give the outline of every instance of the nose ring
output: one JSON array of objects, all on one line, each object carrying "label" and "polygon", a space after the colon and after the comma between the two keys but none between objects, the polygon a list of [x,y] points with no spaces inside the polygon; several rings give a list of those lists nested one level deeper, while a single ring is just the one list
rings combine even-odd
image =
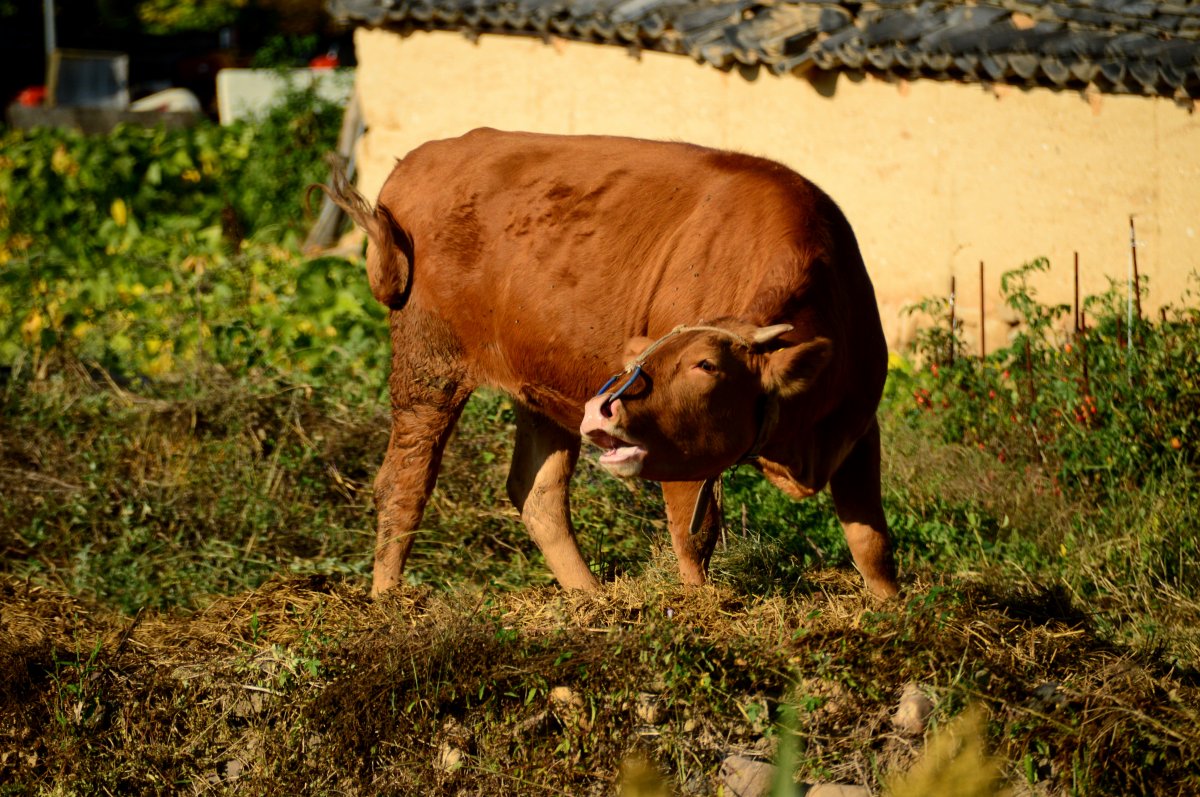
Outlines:
[{"label": "nose ring", "polygon": [[[606,417],[610,414],[609,411],[610,404],[620,398],[633,384],[643,373],[640,365],[635,365],[628,379],[612,394],[606,397],[602,403],[600,408],[602,414]],[[618,374],[610,378],[598,392],[597,395],[601,395],[620,378],[623,374]]]}]

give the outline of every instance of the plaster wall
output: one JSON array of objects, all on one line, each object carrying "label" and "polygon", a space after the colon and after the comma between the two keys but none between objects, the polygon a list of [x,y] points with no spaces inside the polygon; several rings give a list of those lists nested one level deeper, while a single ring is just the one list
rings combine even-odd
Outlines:
[{"label": "plaster wall", "polygon": [[1125,282],[1130,260],[1130,214],[1136,219],[1139,271],[1149,278],[1148,309],[1183,300],[1190,272],[1200,270],[1200,117],[1169,100],[1128,96],[1103,96],[933,81],[891,82],[868,76],[827,75],[813,79],[754,70],[718,71],[684,57],[569,41],[490,35],[472,41],[454,32],[399,33],[361,28],[355,36],[359,63],[357,83],[369,130],[360,143],[360,188],[374,198],[396,159],[426,140],[456,136],[478,126],[560,133],[599,133],[682,140],[766,156],[785,163],[815,181],[840,203],[857,232],[892,346],[909,341],[916,319],[902,315],[901,308],[925,296],[948,293],[952,274],[958,279],[958,309],[968,340],[978,340],[980,260],[985,261],[985,313],[989,348],[1004,341],[1013,319],[1001,304],[999,274],[1038,256],[1049,256],[1053,269],[1035,283],[1043,301],[1071,301],[1073,252],[1079,252],[1083,293],[1103,292],[1110,277]]}]

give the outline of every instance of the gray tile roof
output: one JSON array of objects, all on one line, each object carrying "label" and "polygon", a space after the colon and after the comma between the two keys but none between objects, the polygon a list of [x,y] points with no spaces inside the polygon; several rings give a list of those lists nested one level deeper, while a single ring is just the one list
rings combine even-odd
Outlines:
[{"label": "gray tile roof", "polygon": [[1104,91],[1194,98],[1200,96],[1200,0],[1153,2],[1146,0],[998,0],[990,4],[965,5],[959,2],[896,0],[865,2],[756,2],[749,0],[330,0],[329,7],[336,18],[364,25],[556,36],[685,54],[719,68],[761,65],[779,74],[814,67],[823,70],[863,70],[912,78],[925,77],[1081,88],[1092,83]]}]

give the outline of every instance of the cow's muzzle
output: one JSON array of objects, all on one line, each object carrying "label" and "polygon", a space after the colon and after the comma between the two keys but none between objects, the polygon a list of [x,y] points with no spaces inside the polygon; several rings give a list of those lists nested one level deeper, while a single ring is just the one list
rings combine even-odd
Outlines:
[{"label": "cow's muzzle", "polygon": [[580,427],[581,435],[604,450],[598,461],[607,470],[617,476],[634,477],[640,474],[647,451],[645,447],[630,439],[624,428],[625,413],[623,403],[609,394],[595,396],[585,404],[583,420]]}]

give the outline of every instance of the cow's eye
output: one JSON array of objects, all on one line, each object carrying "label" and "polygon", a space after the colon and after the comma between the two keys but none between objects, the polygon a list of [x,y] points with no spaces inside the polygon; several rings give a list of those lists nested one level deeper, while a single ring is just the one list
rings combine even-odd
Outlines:
[{"label": "cow's eye", "polygon": [[709,360],[705,359],[697,363],[695,367],[707,373],[715,373],[717,369],[716,365]]}]

